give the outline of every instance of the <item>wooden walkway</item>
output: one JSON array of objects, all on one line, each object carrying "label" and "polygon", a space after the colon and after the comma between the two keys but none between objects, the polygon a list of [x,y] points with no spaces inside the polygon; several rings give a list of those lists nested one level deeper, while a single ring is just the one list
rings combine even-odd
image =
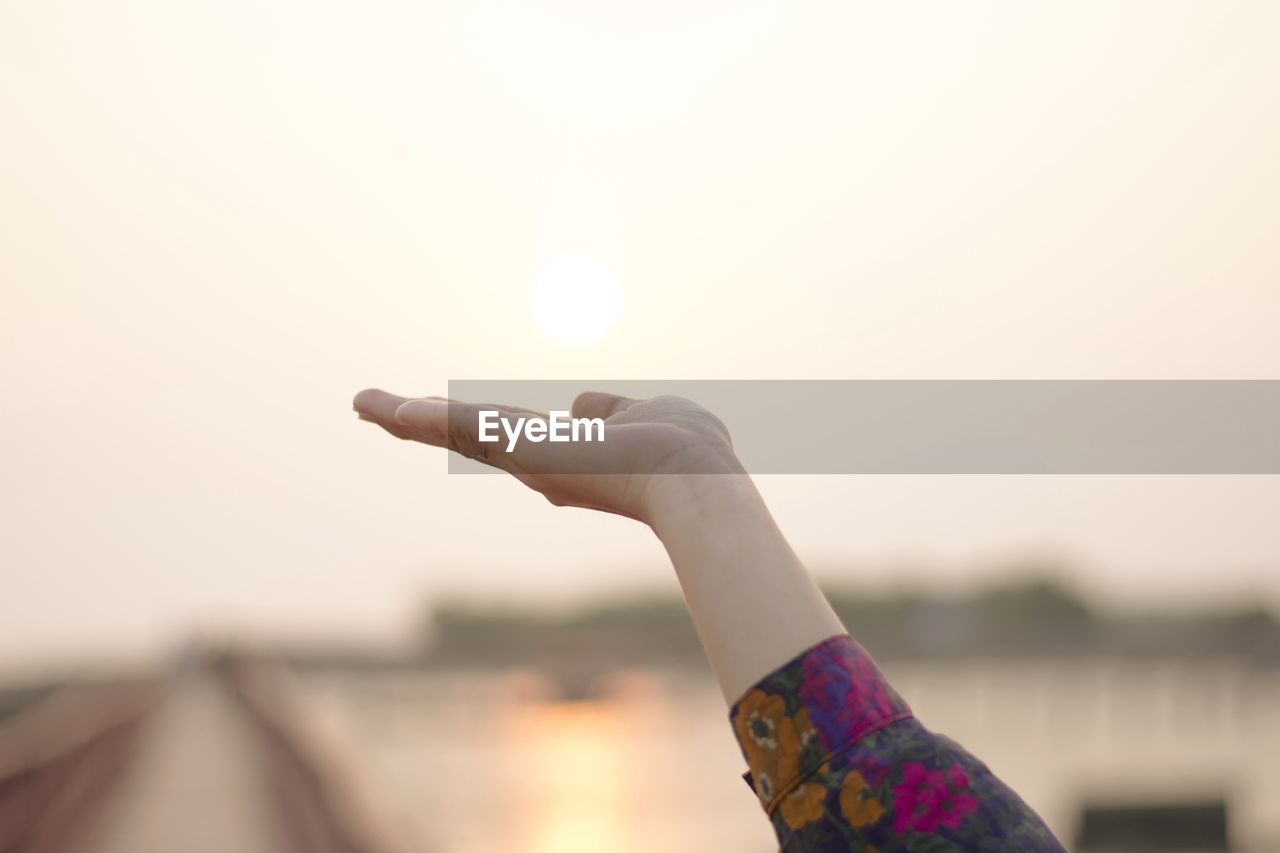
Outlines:
[{"label": "wooden walkway", "polygon": [[97,828],[82,841],[81,853],[140,853],[144,851],[181,851],[185,853],[273,853],[287,848],[268,783],[268,768],[262,766],[257,733],[250,728],[243,710],[234,706],[232,696],[209,676],[185,676],[176,680],[142,732],[134,760],[114,788]]},{"label": "wooden walkway", "polygon": [[287,674],[269,667],[226,661],[180,672],[157,684],[67,688],[0,724],[0,853],[421,853],[383,811],[373,788],[363,784],[354,758],[310,724],[304,701],[292,692]]}]

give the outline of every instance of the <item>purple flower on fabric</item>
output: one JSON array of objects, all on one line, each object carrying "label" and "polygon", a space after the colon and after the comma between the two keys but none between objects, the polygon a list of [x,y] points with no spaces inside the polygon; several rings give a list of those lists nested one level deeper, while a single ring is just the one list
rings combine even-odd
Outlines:
[{"label": "purple flower on fabric", "polygon": [[798,691],[801,700],[809,710],[812,721],[826,749],[835,749],[846,744],[861,732],[894,716],[904,709],[897,705],[882,676],[868,655],[844,637],[815,646],[803,659],[803,680]]},{"label": "purple flower on fabric", "polygon": [[951,830],[959,828],[965,816],[977,810],[978,800],[964,791],[969,787],[971,780],[967,773],[958,763],[946,771],[931,771],[918,763],[907,763],[903,769],[903,781],[893,788],[895,817],[894,830],[900,834],[909,831],[934,833],[940,825]]},{"label": "purple flower on fabric", "polygon": [[870,753],[863,753],[851,762],[851,766],[857,769],[870,787],[878,787],[893,770],[893,765],[885,759]]}]

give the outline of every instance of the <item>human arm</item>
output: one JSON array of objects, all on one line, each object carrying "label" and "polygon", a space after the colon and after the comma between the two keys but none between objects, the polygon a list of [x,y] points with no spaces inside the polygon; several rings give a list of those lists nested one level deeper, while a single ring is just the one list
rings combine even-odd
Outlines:
[{"label": "human arm", "polygon": [[[731,720],[750,771],[746,777],[770,818],[784,850],[817,853],[858,850],[981,850],[1058,851],[1062,849],[1038,816],[980,762],[955,743],[924,728],[844,628],[784,538],[734,453],[724,425],[690,401],[665,397],[640,402],[603,394],[584,394],[573,403],[573,416],[604,418],[607,439],[599,444],[517,443],[510,454],[477,441],[478,406],[439,399],[407,399],[371,389],[356,396],[356,411],[398,437],[443,447],[502,469],[558,504],[592,508],[635,518],[653,528],[670,555],[701,641],[731,711]],[[518,410],[485,405],[514,416]]]}]

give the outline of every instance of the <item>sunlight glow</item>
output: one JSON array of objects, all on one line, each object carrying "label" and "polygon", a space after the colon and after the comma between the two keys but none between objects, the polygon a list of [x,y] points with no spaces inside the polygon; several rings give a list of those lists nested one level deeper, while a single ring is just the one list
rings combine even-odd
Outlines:
[{"label": "sunlight glow", "polygon": [[540,808],[530,815],[524,849],[537,853],[598,853],[602,851],[637,851],[643,848],[641,840],[627,837],[626,790],[624,782],[628,720],[607,704],[589,703],[551,703],[527,708],[525,740],[531,746],[532,770],[544,791]]},{"label": "sunlight glow", "polygon": [[536,274],[531,284],[530,307],[535,321],[541,330],[552,339],[564,344],[586,344],[599,339],[615,324],[621,308],[621,285],[614,273],[598,260],[584,254],[562,254],[553,258]]}]

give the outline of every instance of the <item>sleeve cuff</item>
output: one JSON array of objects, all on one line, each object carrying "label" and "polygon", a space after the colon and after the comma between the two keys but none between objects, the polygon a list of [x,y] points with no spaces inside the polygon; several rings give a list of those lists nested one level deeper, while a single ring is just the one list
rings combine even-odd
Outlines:
[{"label": "sleeve cuff", "polygon": [[750,772],[745,776],[770,816],[783,797],[836,754],[844,751],[869,734],[891,723],[913,716],[909,708],[887,682],[868,653],[848,635],[837,635],[813,646],[761,680],[732,707],[729,717]]}]

